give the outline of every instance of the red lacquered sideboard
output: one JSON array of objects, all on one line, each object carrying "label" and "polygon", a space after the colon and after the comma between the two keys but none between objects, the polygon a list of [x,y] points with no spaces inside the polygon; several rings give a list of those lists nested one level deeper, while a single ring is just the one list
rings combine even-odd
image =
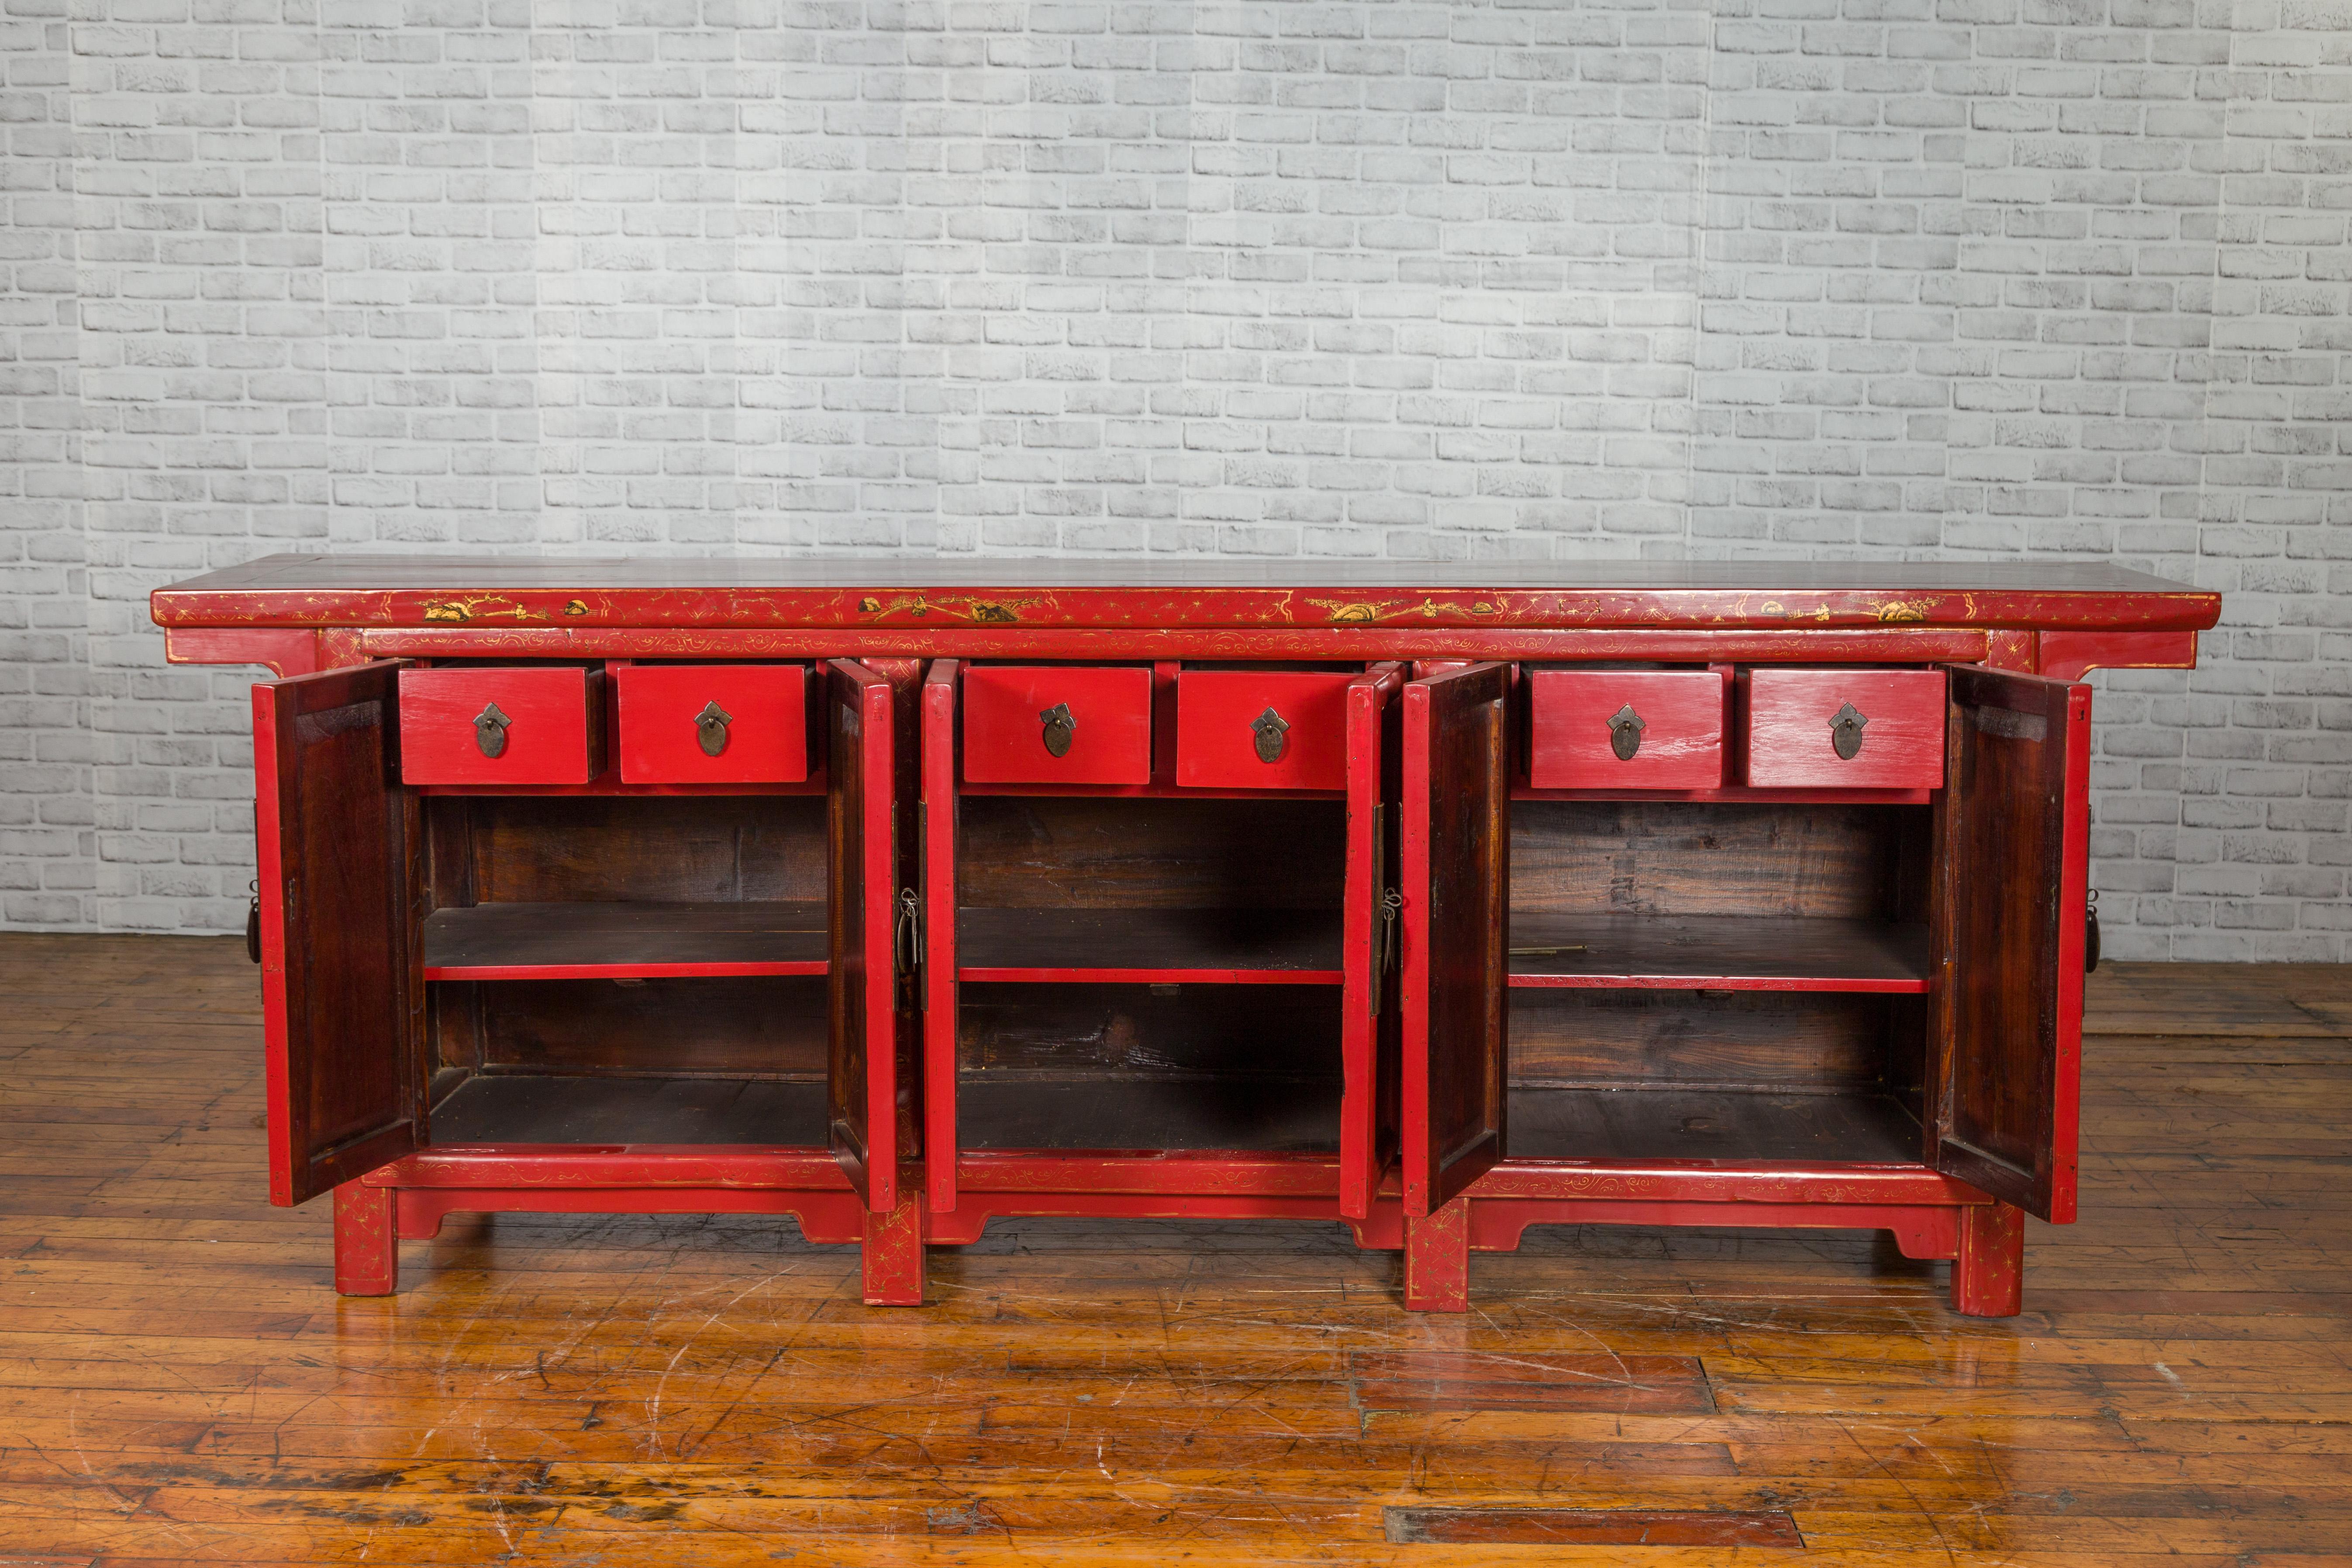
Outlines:
[{"label": "red lacquered sideboard", "polygon": [[2107,565],[1486,564],[976,560],[603,560],[275,556],[171,586],[152,599],[173,662],[267,665],[253,691],[272,1201],[333,1195],[337,1289],[390,1293],[399,1237],[430,1237],[450,1212],[721,1212],[792,1215],[811,1242],[861,1245],[867,1302],[919,1303],[926,1247],[975,1242],[994,1216],[1192,1216],[1342,1221],[1363,1247],[1402,1250],[1408,1307],[1463,1310],[1472,1251],[1514,1249],[1530,1224],[1884,1228],[1910,1258],[1952,1259],[1954,1307],[1981,1316],[2020,1310],[2023,1216],[2074,1218],[2081,1005],[2088,942],[2089,668],[2189,667],[2219,597]]}]

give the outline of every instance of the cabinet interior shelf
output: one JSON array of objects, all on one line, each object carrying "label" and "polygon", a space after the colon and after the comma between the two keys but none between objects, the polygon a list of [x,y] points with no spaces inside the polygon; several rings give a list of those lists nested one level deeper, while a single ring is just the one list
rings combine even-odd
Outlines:
[{"label": "cabinet interior shelf", "polygon": [[1510,987],[1683,989],[1918,994],[1930,989],[1927,943],[1925,925],[1845,919],[1739,916],[1645,916],[1513,913],[1510,924]]},{"label": "cabinet interior shelf", "polygon": [[423,926],[425,978],[429,981],[661,978],[709,976],[823,975],[828,967],[824,906],[813,902],[505,902],[439,909],[427,916]]},{"label": "cabinet interior shelf", "polygon": [[968,907],[957,910],[958,979],[964,982],[1335,984],[1342,983],[1341,916],[1339,910],[1229,908],[1018,909]]}]

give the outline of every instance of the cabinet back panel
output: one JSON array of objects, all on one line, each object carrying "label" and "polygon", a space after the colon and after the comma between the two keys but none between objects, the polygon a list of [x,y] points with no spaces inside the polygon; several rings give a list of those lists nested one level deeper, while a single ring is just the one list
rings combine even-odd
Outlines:
[{"label": "cabinet back panel", "polygon": [[1337,801],[1218,800],[1059,796],[965,796],[959,802],[958,902],[966,907],[1033,908],[1239,907],[1331,909],[1343,901],[1345,804]]},{"label": "cabinet back panel", "polygon": [[[825,802],[820,795],[617,797],[568,796],[434,797],[426,802],[436,847],[432,858],[436,907],[471,902],[824,900],[825,897]],[[466,847],[461,857],[445,851],[441,841],[453,836]]]},{"label": "cabinet back panel", "polygon": [[1929,824],[1927,807],[1780,803],[1601,802],[1520,801],[1512,805],[1510,889],[1513,909],[1588,913],[1924,919]]},{"label": "cabinet back panel", "polygon": [[1740,1085],[1796,1090],[1870,1086],[1909,1076],[1898,1064],[1913,1054],[1895,1049],[1907,998],[1840,993],[1535,990],[1511,991],[1508,1029],[1510,1076],[1514,1087],[1608,1084]]},{"label": "cabinet back panel", "polygon": [[959,989],[958,1063],[961,1073],[1037,1072],[1103,1079],[1210,1075],[1256,1078],[1339,1078],[1339,988],[1330,986],[1184,985],[1167,994],[1144,984],[967,984]]},{"label": "cabinet back panel", "polygon": [[821,977],[653,978],[633,985],[601,980],[508,981],[434,984],[434,1008],[441,1066],[499,1071],[759,1078],[824,1077],[827,1062],[825,981]]}]

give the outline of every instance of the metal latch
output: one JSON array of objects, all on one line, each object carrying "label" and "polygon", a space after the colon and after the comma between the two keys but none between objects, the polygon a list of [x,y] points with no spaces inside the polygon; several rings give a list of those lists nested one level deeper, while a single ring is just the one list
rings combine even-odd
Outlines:
[{"label": "metal latch", "polygon": [[1044,744],[1049,754],[1056,758],[1065,757],[1070,749],[1074,738],[1075,720],[1066,703],[1058,703],[1039,714],[1043,728],[1042,736]]},{"label": "metal latch", "polygon": [[492,700],[473,721],[479,752],[487,758],[495,759],[502,755],[508,744],[508,730],[512,721]]},{"label": "metal latch", "polygon": [[695,721],[699,746],[704,754],[714,758],[721,754],[728,743],[731,717],[713,700],[696,716]]},{"label": "metal latch", "polygon": [[1256,755],[1262,763],[1270,764],[1280,762],[1286,750],[1286,733],[1291,726],[1270,706],[1251,722]]},{"label": "metal latch", "polygon": [[1629,702],[1608,720],[1612,752],[1620,761],[1631,761],[1638,752],[1646,725]]},{"label": "metal latch", "polygon": [[1829,721],[1834,752],[1843,760],[1852,760],[1861,750],[1864,739],[1864,729],[1869,720],[1847,701]]}]

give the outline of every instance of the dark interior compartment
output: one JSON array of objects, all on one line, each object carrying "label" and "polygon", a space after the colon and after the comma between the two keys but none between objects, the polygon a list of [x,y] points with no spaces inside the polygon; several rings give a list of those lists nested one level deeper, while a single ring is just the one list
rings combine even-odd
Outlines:
[{"label": "dark interior compartment", "polygon": [[644,902],[648,903],[818,902],[826,899],[826,803],[818,795],[673,796],[433,796],[425,799],[432,905],[436,909],[487,903]]},{"label": "dark interior compartment", "polygon": [[1509,997],[1510,1106],[1507,1145],[1514,1158],[1917,1161],[1923,1153],[1919,1115],[1927,1022],[1926,997],[1849,993],[1632,989],[1518,990]]},{"label": "dark interior compartment", "polygon": [[828,1128],[824,1083],[732,1079],[625,1079],[530,1074],[473,1076],[433,1109],[432,1130],[436,1145],[472,1142],[572,1144],[743,1144],[823,1147]]},{"label": "dark interior compartment", "polygon": [[1199,1149],[1335,1151],[1342,1075],[1336,987],[1279,986],[982,984],[961,986],[958,1035],[960,1140],[965,1149]]},{"label": "dark interior compartment", "polygon": [[959,801],[958,902],[966,907],[1025,909],[1222,908],[1330,910],[1342,905],[1345,859],[1345,806],[1337,801],[970,795]]},{"label": "dark interior compartment", "polygon": [[1519,801],[1512,805],[1511,928],[1513,975],[1684,976],[1764,980],[1796,977],[1924,985],[1930,971],[1926,931],[1932,826],[1929,807],[1777,803],[1591,802]]},{"label": "dark interior compartment", "polygon": [[1344,804],[1336,801],[1199,800],[1055,796],[966,796],[960,803],[957,878],[959,964],[964,968],[1279,971],[1339,971],[1346,826]]},{"label": "dark interior compartment", "polygon": [[[431,1129],[436,1144],[466,1141],[825,1143],[826,982],[816,977],[447,982],[427,988],[436,1067]],[[773,1130],[773,1119],[805,1104],[814,1106],[809,1116],[789,1121],[790,1135]]]}]

